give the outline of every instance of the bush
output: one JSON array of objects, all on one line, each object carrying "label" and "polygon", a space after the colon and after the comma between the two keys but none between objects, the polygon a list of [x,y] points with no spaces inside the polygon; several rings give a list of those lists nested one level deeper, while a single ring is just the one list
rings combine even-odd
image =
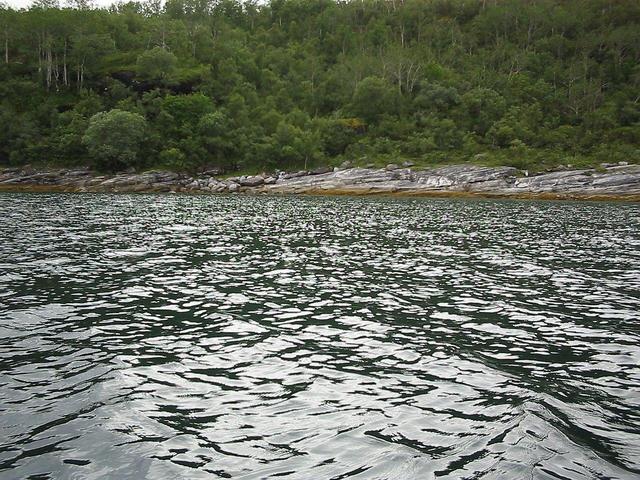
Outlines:
[{"label": "bush", "polygon": [[170,148],[162,151],[159,156],[162,165],[172,170],[185,170],[187,167],[186,158],[183,152],[177,148]]},{"label": "bush", "polygon": [[100,112],[91,117],[88,127],[82,139],[82,143],[87,147],[90,156],[95,160],[97,169],[114,170],[129,167],[136,166],[141,145],[146,129],[146,119],[138,114],[114,109],[107,112]]}]

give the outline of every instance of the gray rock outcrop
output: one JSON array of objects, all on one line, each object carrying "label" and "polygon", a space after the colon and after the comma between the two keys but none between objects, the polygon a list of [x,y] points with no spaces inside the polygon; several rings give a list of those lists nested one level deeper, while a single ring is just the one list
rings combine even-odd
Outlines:
[{"label": "gray rock outcrop", "polygon": [[311,194],[346,194],[467,195],[513,197],[578,198],[617,198],[640,201],[640,165],[624,164],[606,165],[601,168],[576,170],[566,169],[534,175],[529,175],[512,167],[485,167],[467,164],[420,170],[391,164],[384,168],[320,168],[310,171],[280,172],[271,176],[263,175],[233,177],[222,179],[202,174],[192,177],[172,172],[151,171],[142,173],[125,173],[110,175],[98,175],[87,169],[67,169],[37,171],[30,167],[0,169],[0,190],[70,191],[91,192],[170,192],[215,193],[236,192],[286,194],[306,193]]}]

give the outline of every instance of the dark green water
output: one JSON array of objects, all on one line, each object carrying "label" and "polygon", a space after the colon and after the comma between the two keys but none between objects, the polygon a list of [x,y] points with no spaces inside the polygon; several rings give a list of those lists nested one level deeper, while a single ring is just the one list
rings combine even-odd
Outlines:
[{"label": "dark green water", "polygon": [[640,478],[640,204],[384,199],[1,194],[0,207],[0,478],[113,479],[287,478],[296,479],[577,479]]}]

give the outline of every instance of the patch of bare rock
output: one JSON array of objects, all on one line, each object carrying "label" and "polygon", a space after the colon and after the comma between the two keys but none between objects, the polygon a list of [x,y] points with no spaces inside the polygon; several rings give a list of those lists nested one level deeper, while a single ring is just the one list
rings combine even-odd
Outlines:
[{"label": "patch of bare rock", "polygon": [[390,164],[383,168],[359,168],[346,161],[337,168],[320,167],[313,170],[221,178],[213,171],[194,176],[162,171],[101,175],[86,169],[61,169],[37,171],[30,166],[0,170],[0,190],[35,191],[114,192],[266,193],[279,194],[352,194],[356,195],[375,194],[436,195],[439,194],[514,197],[585,198],[616,197],[636,200],[640,198],[640,165],[605,164],[599,169],[566,169],[534,175],[529,175],[512,167],[484,167],[466,164],[420,170],[411,168],[414,164]]}]

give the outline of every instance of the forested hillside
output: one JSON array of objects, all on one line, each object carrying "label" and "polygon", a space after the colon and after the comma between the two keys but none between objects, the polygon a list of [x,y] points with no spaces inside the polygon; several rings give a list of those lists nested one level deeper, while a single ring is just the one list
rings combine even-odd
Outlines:
[{"label": "forested hillside", "polygon": [[124,3],[107,9],[95,9],[80,0],[74,8],[61,8],[49,0],[41,0],[27,10],[0,9],[0,165],[42,164],[91,165],[100,169],[146,168],[251,170],[300,168],[349,160],[361,164],[409,160],[421,164],[469,161],[540,169],[552,165],[580,165],[619,161],[638,162],[640,155],[640,3],[636,0],[391,0],[384,1],[274,0],[267,4],[229,0],[177,0]]}]

